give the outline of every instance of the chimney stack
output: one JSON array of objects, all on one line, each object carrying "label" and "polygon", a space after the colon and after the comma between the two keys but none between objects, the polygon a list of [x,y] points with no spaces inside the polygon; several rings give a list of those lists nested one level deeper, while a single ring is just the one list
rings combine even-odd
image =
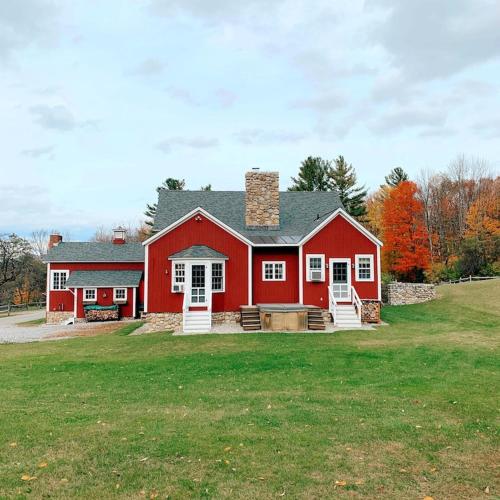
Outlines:
[{"label": "chimney stack", "polygon": [[49,235],[48,250],[49,248],[49,250],[58,245],[62,242],[63,238],[60,234],[56,233]]},{"label": "chimney stack", "polygon": [[113,230],[113,241],[112,239],[113,244],[125,244],[126,242],[126,229],[121,226]]},{"label": "chimney stack", "polygon": [[252,229],[279,229],[280,219],[279,172],[265,172],[258,169],[253,169],[245,174],[246,201],[246,227]]}]

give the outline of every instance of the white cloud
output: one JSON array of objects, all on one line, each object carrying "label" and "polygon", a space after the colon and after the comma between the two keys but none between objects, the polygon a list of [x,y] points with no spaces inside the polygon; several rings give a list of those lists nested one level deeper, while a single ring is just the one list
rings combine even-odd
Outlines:
[{"label": "white cloud", "polygon": [[125,71],[125,75],[136,76],[146,76],[144,77],[154,76],[158,75],[162,73],[166,67],[166,64],[156,58],[148,58],[141,62],[135,66]]},{"label": "white cloud", "polygon": [[265,145],[285,143],[293,143],[298,142],[304,139],[306,135],[302,133],[283,131],[269,131],[261,129],[245,129],[234,134],[237,141],[246,145]]},{"label": "white cloud", "polygon": [[193,149],[202,149],[213,148],[218,146],[219,142],[216,138],[202,137],[194,137],[190,138],[180,137],[174,137],[165,139],[156,144],[156,148],[165,153],[170,153],[172,149],[178,146]]},{"label": "white cloud", "polygon": [[48,156],[49,158],[53,158],[54,146],[47,146],[45,147],[41,147],[25,149],[21,152],[22,155],[27,156],[34,158],[39,158],[44,156]]},{"label": "white cloud", "polygon": [[69,131],[73,129],[77,126],[77,122],[72,112],[66,107],[62,105],[55,105],[51,106],[47,105],[39,105],[30,107],[30,112],[35,118],[36,123],[45,128],[63,131]]}]

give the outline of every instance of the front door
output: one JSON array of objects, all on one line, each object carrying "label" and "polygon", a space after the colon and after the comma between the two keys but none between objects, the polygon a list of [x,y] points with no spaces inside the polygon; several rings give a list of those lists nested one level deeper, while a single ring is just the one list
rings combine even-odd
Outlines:
[{"label": "front door", "polygon": [[198,305],[204,306],[206,303],[206,264],[191,264],[191,304],[195,306]]},{"label": "front door", "polygon": [[330,284],[332,287],[333,294],[336,300],[340,302],[347,302],[351,301],[351,259],[340,259],[336,258],[334,259],[330,259]]}]

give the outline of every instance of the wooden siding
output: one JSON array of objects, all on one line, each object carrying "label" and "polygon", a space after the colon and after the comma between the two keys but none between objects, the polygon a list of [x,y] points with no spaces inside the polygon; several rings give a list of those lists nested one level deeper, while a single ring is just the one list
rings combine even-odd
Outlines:
[{"label": "wooden siding", "polygon": [[[254,247],[253,252],[253,301],[255,304],[264,303],[299,303],[298,247],[269,248]],[[286,281],[263,281],[262,276],[262,266],[264,261],[286,261]]]},{"label": "wooden siding", "polygon": [[[50,270],[69,270],[70,274],[74,271],[88,271],[121,270],[144,270],[144,263],[137,263],[50,263]],[[49,305],[49,311],[55,311],[61,310],[73,312],[74,308],[74,297],[72,292],[67,291],[49,291],[50,296]],[[139,304],[142,304],[144,300],[144,275],[137,292],[137,312],[139,309]],[[49,290],[51,285],[49,280]]]},{"label": "wooden siding", "polygon": [[214,312],[233,311],[238,311],[240,306],[248,303],[248,245],[238,239],[203,215],[195,215],[180,225],[153,242],[149,244],[148,271],[148,312],[182,312],[183,293],[171,293],[171,277],[172,263],[167,259],[170,255],[195,245],[205,245],[225,255],[228,259],[225,264],[225,292],[213,294],[213,304],[212,308]]},{"label": "wooden siding", "polygon": [[[303,246],[303,288],[304,292],[303,303],[326,308],[328,304],[328,288],[330,276],[330,269],[325,269],[325,282],[307,282],[307,270],[306,259],[308,254],[325,254],[325,265],[329,265],[329,258],[351,258],[351,284],[355,287],[360,299],[378,299],[378,285],[379,273],[377,259],[377,245],[345,219],[342,215],[338,215]],[[357,282],[354,267],[356,254],[373,254],[374,272],[374,282]]]}]

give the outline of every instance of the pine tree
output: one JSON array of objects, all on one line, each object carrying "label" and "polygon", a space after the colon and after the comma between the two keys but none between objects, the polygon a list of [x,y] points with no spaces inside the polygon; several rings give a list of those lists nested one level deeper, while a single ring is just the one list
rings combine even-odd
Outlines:
[{"label": "pine tree", "polygon": [[[172,178],[167,178],[162,184],[162,185],[157,187],[156,190],[159,193],[162,189],[169,190],[176,190],[174,191],[184,190],[185,184],[185,180],[176,179]],[[144,222],[149,226],[152,227],[154,223],[154,219],[156,214],[157,208],[157,202],[152,204],[147,204],[144,214],[149,219]]]},{"label": "pine tree", "polygon": [[385,176],[385,181],[388,186],[392,187],[396,187],[400,182],[409,180],[408,174],[400,167],[394,167],[389,174],[390,175]]},{"label": "pine tree", "polygon": [[291,178],[293,185],[287,189],[290,191],[328,191],[332,189],[329,181],[329,174],[332,163],[319,157],[308,156],[301,164],[297,178],[293,177]]},{"label": "pine tree", "polygon": [[330,176],[331,188],[335,189],[338,193],[341,201],[346,211],[351,215],[355,217],[360,217],[366,214],[365,199],[368,191],[362,186],[356,188],[357,178],[354,167],[346,162],[343,156],[341,155],[334,160],[334,167],[330,169],[329,176]]},{"label": "pine tree", "polygon": [[203,191],[212,191],[212,185],[210,184],[208,184],[204,186],[201,186],[200,190]]}]

